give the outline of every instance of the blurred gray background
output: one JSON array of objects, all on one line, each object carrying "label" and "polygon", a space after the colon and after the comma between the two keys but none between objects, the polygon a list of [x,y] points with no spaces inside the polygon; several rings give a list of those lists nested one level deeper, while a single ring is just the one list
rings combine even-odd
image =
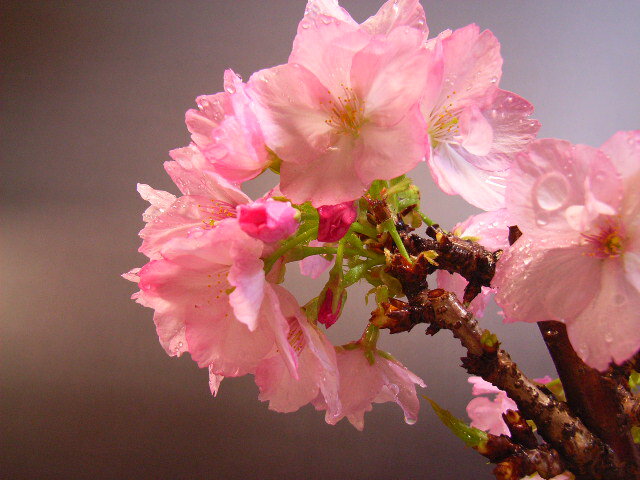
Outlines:
[{"label": "blurred gray background", "polygon": [[[118,275],[145,262],[137,251],[144,203],[134,189],[137,181],[176,192],[162,168],[168,150],[189,142],[182,116],[197,95],[221,90],[223,70],[229,66],[246,78],[256,70],[285,62],[305,4],[303,0],[236,1],[32,2],[22,0],[2,2],[2,135],[0,291],[1,301],[1,477],[9,479],[348,479],[490,479],[491,466],[447,432],[424,403],[418,424],[407,426],[397,405],[375,405],[361,434],[344,421],[334,427],[326,425],[321,414],[308,407],[289,415],[273,413],[259,400],[251,377],[225,380],[216,399],[208,393],[207,374],[187,357],[170,359],[158,345],[150,311],[128,300],[135,287]],[[503,86],[532,101],[543,127],[540,134],[598,146],[617,130],[640,128],[640,1],[424,1],[432,34],[474,22],[493,31],[501,41],[504,60]],[[458,361],[463,351],[446,331],[429,338],[418,327],[412,333],[383,338],[381,343],[428,383],[427,394],[462,417],[471,392]],[[503,326],[494,314],[483,323],[497,332],[520,365],[532,376],[554,374],[534,325]],[[437,192],[424,165],[412,173],[422,188],[426,212],[448,228],[475,211],[461,200]],[[354,291],[342,319],[329,333],[336,342],[357,338],[370,312]],[[343,1],[343,5],[360,21],[377,11],[380,1]],[[292,288],[304,302],[321,287],[316,283],[294,281]],[[260,194],[272,178],[248,185],[249,194]]]}]

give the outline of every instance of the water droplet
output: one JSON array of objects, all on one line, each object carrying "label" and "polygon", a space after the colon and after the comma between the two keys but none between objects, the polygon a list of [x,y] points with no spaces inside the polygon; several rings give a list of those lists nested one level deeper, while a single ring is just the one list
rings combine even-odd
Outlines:
[{"label": "water droplet", "polygon": [[236,91],[235,85],[229,84],[225,86],[225,90],[230,94],[234,94]]},{"label": "water droplet", "polygon": [[533,188],[533,192],[534,200],[541,209],[548,211],[553,211],[557,210],[565,205],[568,199],[570,192],[570,186],[566,178],[558,172],[551,172],[538,179]]},{"label": "water droplet", "polygon": [[301,28],[306,29],[307,29],[311,26],[310,25],[309,23],[305,21],[300,24]]},{"label": "water droplet", "polygon": [[491,76],[490,83],[492,84],[496,84],[498,80],[497,76],[493,76],[492,78]]},{"label": "water droplet", "polygon": [[525,259],[523,261],[523,265],[526,266],[530,264],[532,260],[532,258],[530,257],[525,257]]},{"label": "water droplet", "polygon": [[414,425],[416,423],[417,419],[413,418],[410,418],[405,416],[405,422],[409,425]]},{"label": "water droplet", "polygon": [[545,226],[548,224],[548,220],[543,217],[538,217],[536,220],[536,224],[539,226]]},{"label": "water droplet", "polygon": [[610,332],[606,332],[604,336],[604,338],[605,342],[610,343],[612,343],[614,339],[612,333]]},{"label": "water droplet", "polygon": [[323,16],[321,18],[323,23],[327,25],[329,25],[332,21],[331,17]]},{"label": "water droplet", "polygon": [[512,103],[514,99],[512,96],[508,96],[506,99],[507,104],[508,103]]},{"label": "water droplet", "polygon": [[398,385],[394,384],[389,384],[388,387],[392,394],[397,397],[398,393],[399,393],[399,389]]}]

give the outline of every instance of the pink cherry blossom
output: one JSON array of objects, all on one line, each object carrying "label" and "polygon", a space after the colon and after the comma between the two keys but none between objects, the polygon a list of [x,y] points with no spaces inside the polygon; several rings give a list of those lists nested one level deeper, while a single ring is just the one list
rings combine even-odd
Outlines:
[{"label": "pink cherry blossom", "polygon": [[[467,380],[473,385],[472,392],[476,397],[469,402],[466,410],[471,421],[470,425],[495,435],[511,435],[501,415],[508,410],[517,410],[517,406],[514,401],[509,398],[506,393],[480,377],[472,376]],[[493,399],[482,395],[492,395],[495,394]]]},{"label": "pink cherry blossom", "polygon": [[351,201],[335,205],[325,205],[318,208],[319,220],[319,225],[317,239],[321,242],[335,242],[341,239],[349,229],[352,223],[356,220],[357,210],[355,202]]},{"label": "pink cherry blossom", "polygon": [[640,321],[637,315],[640,304],[640,216],[640,131],[617,133],[599,150],[558,140],[548,139],[534,142],[529,153],[519,157],[509,179],[507,209],[524,234],[506,253],[499,262],[493,284],[499,291],[496,298],[509,320],[532,322],[551,319],[564,321],[573,347],[586,363],[600,370],[606,369],[611,361],[621,363],[637,352],[640,345]]},{"label": "pink cherry blossom", "polygon": [[143,184],[138,184],[138,190],[143,198],[152,204],[143,214],[146,225],[139,233],[143,241],[139,251],[152,259],[160,259],[160,251],[165,244],[175,238],[186,238],[192,231],[211,228],[217,222],[226,218],[235,217],[237,205],[249,202],[249,198],[234,186],[215,173],[201,171],[198,167],[203,158],[195,146],[172,150],[171,155],[176,160],[164,163],[166,170],[184,195],[179,198],[170,193],[157,190]]},{"label": "pink cherry blossom", "polygon": [[[412,424],[416,422],[419,408],[419,401],[416,394],[416,385],[424,388],[426,386],[422,380],[397,361],[389,359],[377,352],[375,354],[375,362],[372,366],[365,356],[362,348],[346,349],[341,347],[336,349],[338,367],[340,379],[339,398],[343,409],[339,415],[332,415],[328,410],[325,418],[328,423],[333,425],[343,418],[347,418],[351,424],[359,430],[364,428],[364,413],[372,410],[372,403],[396,402],[402,409],[407,423]],[[319,398],[314,403],[317,409],[326,409],[327,405],[323,399]]]},{"label": "pink cherry blossom", "polygon": [[427,119],[432,152],[428,159],[433,178],[442,190],[449,194],[459,194],[469,203],[485,210],[495,210],[504,206],[505,179],[514,154],[525,149],[528,143],[534,139],[540,126],[537,121],[528,119],[533,110],[532,105],[521,97],[498,88],[501,75],[502,60],[499,42],[489,30],[481,32],[477,25],[472,25],[453,31],[445,31],[436,38],[429,41],[429,48],[444,60],[440,71],[434,69],[421,104],[422,111]]},{"label": "pink cherry blossom", "polygon": [[282,202],[267,198],[249,204],[238,206],[238,221],[242,230],[249,235],[265,242],[275,242],[283,239],[294,233],[298,227],[298,210],[292,207],[289,202]]},{"label": "pink cherry blossom", "polygon": [[[486,248],[493,251],[508,248],[508,218],[505,208],[472,216],[454,227],[453,233],[459,237],[473,239]],[[438,269],[437,278],[438,287],[456,294],[458,298],[463,298],[464,290],[468,283],[461,275]],[[478,317],[482,317],[486,307],[496,290],[488,287],[482,287],[481,291],[469,305],[469,311]]]},{"label": "pink cherry blossom", "polygon": [[422,34],[415,29],[406,26],[394,28],[387,35],[372,35],[357,26],[324,15],[314,15],[301,22],[289,63],[255,73],[249,81],[249,92],[260,106],[257,110],[268,146],[283,160],[280,169],[282,192],[295,203],[311,201],[314,206],[334,205],[355,199],[364,193],[373,180],[394,178],[407,172],[423,159],[426,152],[426,126],[418,108],[418,101],[424,89],[430,61],[429,53],[422,47]]},{"label": "pink cherry blossom", "polygon": [[203,167],[220,175],[230,181],[237,183],[256,177],[269,165],[270,159],[264,141],[263,135],[245,90],[246,86],[232,70],[226,70],[224,76],[224,91],[213,95],[204,95],[195,99],[199,110],[191,109],[186,112],[186,122],[194,143],[202,152],[206,161]]},{"label": "pink cherry blossom", "polygon": [[187,350],[200,367],[210,367],[210,386],[215,394],[223,376],[236,376],[252,373],[260,362],[276,347],[294,373],[296,368],[296,360],[293,349],[287,340],[289,325],[281,310],[277,293],[265,279],[261,257],[263,243],[244,234],[234,218],[218,222],[214,228],[194,231],[185,238],[175,238],[164,244],[160,251],[161,259],[150,261],[137,273],[140,290],[136,300],[155,310],[154,319],[161,344],[169,354],[178,356]]},{"label": "pink cherry blossom", "polygon": [[292,412],[320,396],[328,407],[328,415],[335,416],[340,414],[340,402],[338,396],[339,377],[335,351],[333,346],[322,332],[310,323],[300,310],[296,301],[290,293],[278,286],[273,286],[279,298],[282,311],[289,323],[289,331],[287,339],[297,358],[297,379],[290,371],[283,356],[276,352],[262,361],[255,371],[255,379],[260,391],[259,400],[269,401],[269,408],[279,412]]}]

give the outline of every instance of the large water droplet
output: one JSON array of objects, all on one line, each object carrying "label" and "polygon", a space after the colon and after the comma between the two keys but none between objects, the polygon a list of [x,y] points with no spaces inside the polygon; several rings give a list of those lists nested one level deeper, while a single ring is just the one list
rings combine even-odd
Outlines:
[{"label": "large water droplet", "polygon": [[534,200],[538,207],[547,211],[554,211],[564,206],[568,199],[570,192],[570,186],[566,178],[558,172],[551,172],[541,177],[534,186],[533,191]]},{"label": "large water droplet", "polygon": [[409,425],[414,425],[416,423],[417,419],[413,418],[410,418],[405,416],[405,422]]}]

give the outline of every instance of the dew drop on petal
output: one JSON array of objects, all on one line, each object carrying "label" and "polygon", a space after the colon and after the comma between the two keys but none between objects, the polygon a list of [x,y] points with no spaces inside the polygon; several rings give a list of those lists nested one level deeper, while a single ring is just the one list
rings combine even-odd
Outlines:
[{"label": "dew drop on petal", "polygon": [[410,418],[405,416],[405,422],[409,425],[414,425],[416,423],[417,419],[413,418]]},{"label": "dew drop on petal", "polygon": [[554,211],[564,206],[568,199],[570,192],[570,186],[566,178],[558,172],[551,172],[541,177],[536,183],[533,188],[533,192],[534,200],[538,207],[547,211]]},{"label": "dew drop on petal", "polygon": [[491,76],[490,83],[492,84],[496,84],[498,80],[497,76],[493,76],[492,78]]}]

